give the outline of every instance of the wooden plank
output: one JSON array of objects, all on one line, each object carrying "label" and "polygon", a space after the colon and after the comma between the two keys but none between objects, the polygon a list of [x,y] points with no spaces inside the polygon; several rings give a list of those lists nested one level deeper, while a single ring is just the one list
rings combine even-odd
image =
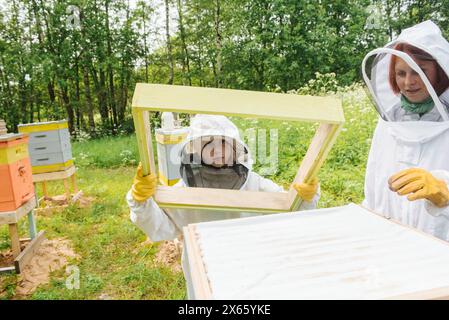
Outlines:
[{"label": "wooden plank", "polygon": [[212,294],[205,267],[202,261],[201,254],[199,251],[199,247],[196,238],[196,233],[194,225],[189,225],[183,228],[184,232],[184,242],[186,246],[186,251],[188,255],[188,259],[190,268],[190,274],[192,281],[194,292],[194,299],[198,300],[202,300],[211,299]]},{"label": "wooden plank", "polygon": [[40,182],[45,181],[60,180],[68,178],[73,175],[76,171],[76,170],[75,166],[70,166],[67,170],[48,173],[33,174],[33,182]]},{"label": "wooden plank", "polygon": [[77,185],[75,172],[71,177],[72,186],[73,190],[73,191],[76,195],[78,192],[78,187]]},{"label": "wooden plank", "polygon": [[0,273],[10,273],[15,271],[15,267],[13,266],[11,267],[6,267],[0,268]]},{"label": "wooden plank", "polygon": [[16,213],[17,212],[0,212],[0,225],[15,223],[17,222]]},{"label": "wooden plank", "polygon": [[17,223],[21,218],[27,214],[36,207],[36,200],[33,196],[30,200],[20,207],[14,211],[2,212],[0,212],[0,225]]},{"label": "wooden plank", "polygon": [[16,271],[16,273],[20,273],[23,269],[29,262],[35,253],[38,249],[41,243],[45,238],[45,233],[44,231],[40,231],[39,233],[26,247],[15,260],[14,263]]},{"label": "wooden plank", "polygon": [[64,187],[65,192],[67,201],[69,201],[71,197],[71,194],[69,186],[69,181],[66,177],[66,179],[63,179]]},{"label": "wooden plank", "polygon": [[222,211],[269,212],[289,212],[288,193],[284,192],[262,192],[233,190],[202,188],[197,188],[158,186],[155,196],[155,200],[161,208],[192,208]]},{"label": "wooden plank", "polygon": [[72,203],[74,203],[80,199],[83,195],[83,191],[81,190],[80,190],[75,194],[74,195],[71,200]]},{"label": "wooden plank", "polygon": [[335,142],[342,125],[325,124],[321,124],[318,128],[314,136],[305,156],[290,188],[288,202],[290,207],[290,211],[297,211],[303,200],[298,195],[296,191],[292,186],[295,183],[308,182],[318,175],[318,173],[332,147]]},{"label": "wooden plank", "polygon": [[221,114],[221,115],[271,119],[289,121],[301,121],[335,123],[345,122],[340,99],[328,97],[318,97],[289,94],[226,89],[153,84],[138,83],[135,89],[132,104],[133,108],[137,108],[145,110],[164,111],[187,113]]},{"label": "wooden plank", "polygon": [[21,250],[20,245],[20,239],[18,231],[18,227],[16,223],[12,224],[9,224],[9,231],[11,242],[11,247],[13,255],[14,259],[15,258],[18,256],[19,256]]},{"label": "wooden plank", "polygon": [[150,174],[151,172],[156,173],[156,169],[154,159],[154,155],[153,151],[152,144],[151,130],[149,120],[149,112],[140,110],[132,109],[133,116],[140,158],[142,165],[142,170],[144,175]]},{"label": "wooden plank", "polygon": [[44,197],[48,197],[48,194],[47,187],[45,179],[43,182],[42,180],[42,186]]}]

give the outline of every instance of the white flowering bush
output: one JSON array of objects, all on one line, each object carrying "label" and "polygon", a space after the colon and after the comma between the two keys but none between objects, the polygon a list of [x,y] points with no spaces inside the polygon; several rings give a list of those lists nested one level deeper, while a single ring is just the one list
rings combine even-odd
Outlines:
[{"label": "white flowering bush", "polygon": [[136,162],[135,156],[131,150],[124,150],[120,152],[121,162],[124,165],[135,165],[137,161]]},{"label": "white flowering bush", "polygon": [[330,73],[322,74],[318,72],[315,72],[315,79],[309,80],[307,84],[297,90],[292,90],[288,92],[291,93],[305,95],[314,95],[321,96],[328,95],[332,93],[336,93],[339,89],[338,81],[335,73]]}]

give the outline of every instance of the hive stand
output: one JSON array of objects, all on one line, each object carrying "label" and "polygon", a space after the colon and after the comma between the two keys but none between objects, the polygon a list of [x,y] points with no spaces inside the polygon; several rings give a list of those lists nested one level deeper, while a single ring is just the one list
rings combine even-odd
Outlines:
[{"label": "hive stand", "polygon": [[[138,83],[135,89],[132,104],[132,109],[140,157],[144,175],[152,172],[156,173],[149,118],[151,111],[162,111],[195,114],[196,113],[271,119],[285,121],[316,122],[320,124],[297,173],[293,183],[309,182],[315,177],[332,147],[344,122],[344,116],[340,99],[325,97],[317,97],[288,94],[182,86]],[[165,208],[204,209],[218,211],[259,212],[283,212],[296,211],[301,204],[302,200],[298,195],[294,188],[290,187],[289,193],[261,192],[200,188],[180,188],[165,186],[159,186],[154,197],[159,206]]]},{"label": "hive stand", "polygon": [[[45,173],[33,174],[33,181],[35,185],[35,190],[38,183],[42,183],[43,197],[39,198],[38,203],[44,199],[52,199],[48,194],[47,187],[47,182],[57,180],[63,180],[64,184],[65,193],[67,200],[74,202],[80,198],[82,194],[82,190],[78,190],[76,179],[76,169],[74,165],[62,171],[51,172]],[[72,187],[74,196],[72,198],[70,187],[70,180]],[[56,209],[59,207],[65,207],[68,205],[63,205],[61,206],[54,206],[51,208]]]},{"label": "hive stand", "polygon": [[[14,259],[14,266],[0,268],[0,272],[9,272],[14,271],[17,273],[21,273],[23,269],[29,262],[41,243],[45,238],[44,231],[37,233],[34,213],[34,209],[36,206],[36,200],[34,197],[16,210],[4,212],[0,212],[0,225],[8,224],[11,242],[11,247]],[[18,221],[26,215],[28,217],[30,238],[20,239],[18,229]],[[27,241],[31,240],[22,252],[21,248],[21,242]]]},{"label": "hive stand", "polygon": [[4,135],[7,134],[6,122],[2,119],[0,119],[0,135]]}]

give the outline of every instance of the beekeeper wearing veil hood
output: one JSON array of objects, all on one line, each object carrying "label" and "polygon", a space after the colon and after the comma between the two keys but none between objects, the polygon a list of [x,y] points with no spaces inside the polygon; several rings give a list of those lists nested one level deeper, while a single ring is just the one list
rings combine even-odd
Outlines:
[{"label": "beekeeper wearing veil hood", "polygon": [[[174,187],[195,187],[270,192],[284,192],[283,188],[268,179],[262,177],[251,170],[253,161],[247,147],[240,138],[238,128],[227,118],[223,116],[205,115],[197,115],[191,119],[189,135],[181,148],[180,156],[181,160],[180,172],[182,179]],[[137,226],[147,234],[152,241],[172,240],[181,234],[182,227],[188,224],[206,221],[227,219],[245,216],[258,215],[254,213],[224,212],[213,212],[206,210],[178,209],[160,209],[152,197],[156,189],[156,179],[155,175],[142,176],[141,168],[139,167],[131,189],[127,195],[127,201],[130,208],[130,218]],[[293,185],[303,200],[300,210],[312,209],[316,207],[319,196],[319,188],[317,180],[309,184]]]},{"label": "beekeeper wearing veil hood", "polygon": [[381,48],[368,52],[362,63],[362,72],[364,80],[371,94],[380,117],[374,134],[368,159],[365,184],[365,198],[363,206],[449,242],[449,117],[449,44],[443,37],[439,28],[430,20],[404,30],[394,41]]}]

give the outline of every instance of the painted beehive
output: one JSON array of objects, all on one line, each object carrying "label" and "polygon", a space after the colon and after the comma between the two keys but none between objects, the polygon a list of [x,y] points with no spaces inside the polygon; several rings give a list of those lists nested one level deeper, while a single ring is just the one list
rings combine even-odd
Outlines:
[{"label": "painted beehive", "polygon": [[186,138],[188,134],[188,128],[181,128],[170,130],[166,130],[159,128],[161,129],[156,129],[156,135],[158,157],[159,179],[162,184],[168,186],[172,186],[178,182],[181,178],[180,171],[180,158],[179,154],[182,143]]},{"label": "painted beehive", "polygon": [[72,153],[71,149],[70,138],[67,121],[63,120],[64,121],[58,121],[35,123],[19,125],[18,128],[19,132],[24,133],[28,133],[30,137],[29,150],[33,174],[60,171],[67,169],[73,165]]},{"label": "painted beehive", "polygon": [[1,183],[0,194],[0,212],[5,211],[11,211],[15,210],[32,198],[34,195],[34,190],[31,165],[28,150],[28,143],[29,139],[27,135],[21,134],[7,134],[0,136],[0,179]]},{"label": "painted beehive", "polygon": [[347,206],[298,212],[192,224],[184,228],[184,235],[186,252],[183,262],[183,269],[186,276],[189,298],[200,299],[418,299],[449,299],[449,243],[383,217],[354,204]]}]

